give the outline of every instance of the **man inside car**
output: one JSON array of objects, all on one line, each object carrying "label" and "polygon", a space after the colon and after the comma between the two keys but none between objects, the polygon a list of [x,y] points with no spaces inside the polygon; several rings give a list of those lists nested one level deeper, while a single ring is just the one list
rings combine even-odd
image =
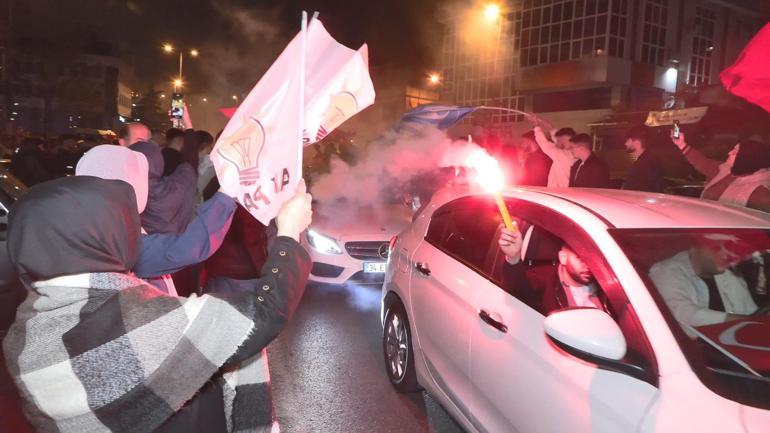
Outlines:
[{"label": "man inside car", "polygon": [[558,251],[558,266],[543,266],[529,267],[520,259],[523,245],[521,230],[513,231],[503,227],[498,242],[501,250],[505,256],[506,263],[503,268],[503,280],[508,292],[513,294],[543,314],[547,314],[555,310],[571,307],[579,307],[598,308],[607,311],[606,297],[597,284],[591,271],[583,260],[566,243],[562,243]]},{"label": "man inside car", "polygon": [[679,322],[694,327],[709,325],[743,318],[757,311],[757,307],[743,278],[728,267],[741,261],[742,255],[730,249],[729,244],[735,241],[733,236],[718,234],[709,234],[696,237],[694,247],[654,264],[650,269],[649,275],[658,289],[666,304]]}]

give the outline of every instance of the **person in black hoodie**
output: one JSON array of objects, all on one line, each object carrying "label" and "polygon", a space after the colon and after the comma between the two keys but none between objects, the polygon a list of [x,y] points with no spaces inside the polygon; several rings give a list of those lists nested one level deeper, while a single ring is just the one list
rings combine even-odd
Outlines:
[{"label": "person in black hoodie", "polygon": [[169,176],[183,161],[182,153],[185,142],[185,133],[181,129],[175,128],[170,128],[165,132],[166,146],[162,148],[162,153],[164,161],[164,167],[163,176]]},{"label": "person in black hoodie", "polygon": [[635,159],[622,186],[623,190],[632,190],[662,193],[664,188],[664,181],[660,163],[655,156],[650,153],[647,149],[650,142],[645,125],[633,128],[628,134],[624,144],[628,152],[632,154]]},{"label": "person in black hoodie", "polygon": [[570,140],[572,144],[570,150],[577,160],[571,168],[569,187],[610,188],[609,170],[605,162],[597,155],[592,152],[592,140],[590,136],[586,134],[578,134]]}]

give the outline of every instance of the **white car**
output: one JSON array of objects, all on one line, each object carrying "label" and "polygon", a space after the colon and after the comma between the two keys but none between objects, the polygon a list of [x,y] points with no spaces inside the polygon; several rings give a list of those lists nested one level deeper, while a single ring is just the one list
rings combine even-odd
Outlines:
[{"label": "white car", "polygon": [[[560,245],[567,245],[586,263],[596,283],[594,295],[603,302],[592,308],[575,308],[571,302],[548,311],[549,292],[525,292],[535,285],[510,278],[512,268],[498,246],[500,215],[494,200],[485,194],[459,190],[437,194],[410,227],[393,240],[382,294],[383,350],[387,373],[393,385],[403,393],[426,388],[468,432],[673,432],[770,432],[770,321],[767,317],[767,292],[770,285],[770,260],[765,277],[765,260],[770,258],[770,215],[685,197],[614,190],[518,188],[505,191],[504,199],[523,236],[520,270],[550,272],[561,291]],[[676,318],[669,306],[671,286],[657,287],[649,273],[704,247],[700,240],[719,242],[713,254],[732,259],[732,267],[719,270],[740,283],[734,288],[757,315],[711,324],[686,324],[692,318],[676,308]]]},{"label": "white car", "polygon": [[356,283],[361,284],[382,284],[384,278],[388,253],[389,240],[409,225],[411,221],[412,213],[408,207],[402,204],[391,204],[377,207],[336,206],[333,215],[315,214],[312,226],[301,236],[301,242],[308,252],[312,261],[312,267],[309,279],[314,282],[330,284]]}]

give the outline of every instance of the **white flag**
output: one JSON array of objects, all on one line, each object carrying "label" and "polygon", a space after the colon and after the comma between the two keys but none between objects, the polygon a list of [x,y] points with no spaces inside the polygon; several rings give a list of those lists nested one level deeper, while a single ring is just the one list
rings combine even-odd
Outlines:
[{"label": "white flag", "polygon": [[228,123],[210,155],[221,186],[229,194],[236,196],[238,200],[253,216],[266,225],[275,217],[282,204],[292,196],[301,177],[302,143],[299,143],[299,130],[303,131],[304,145],[318,141],[348,119],[374,102],[375,92],[368,71],[368,52],[365,44],[357,51],[343,46],[331,37],[318,19],[313,19],[308,27],[306,38],[306,57],[304,126],[300,127],[299,105],[302,82],[299,67],[302,56],[301,33],[296,36],[244,100]]}]

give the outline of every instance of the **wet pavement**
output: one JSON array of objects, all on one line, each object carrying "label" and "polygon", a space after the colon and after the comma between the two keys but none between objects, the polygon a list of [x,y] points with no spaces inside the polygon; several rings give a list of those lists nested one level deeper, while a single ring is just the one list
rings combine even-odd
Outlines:
[{"label": "wet pavement", "polygon": [[390,384],[386,376],[381,347],[380,302],[380,288],[373,286],[341,286],[310,285],[295,316],[287,327],[269,347],[269,360],[275,407],[282,433],[328,432],[434,432],[459,433],[463,431],[434,400],[424,392],[410,395],[399,394]]}]

